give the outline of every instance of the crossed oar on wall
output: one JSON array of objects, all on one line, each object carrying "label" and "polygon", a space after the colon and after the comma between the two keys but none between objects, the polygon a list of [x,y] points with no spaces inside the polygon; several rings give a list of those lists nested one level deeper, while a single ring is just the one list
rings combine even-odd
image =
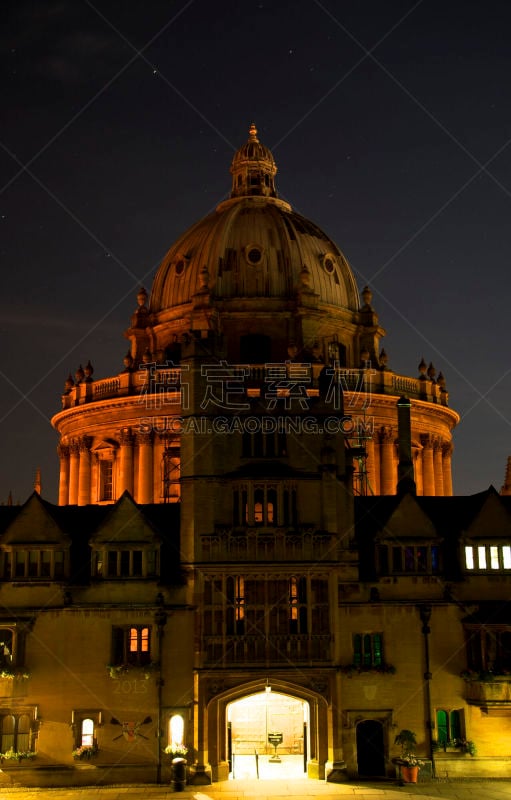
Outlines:
[{"label": "crossed oar on wall", "polygon": [[122,732],[112,740],[115,741],[123,737],[130,741],[134,740],[139,736],[147,740],[149,738],[141,733],[140,730],[141,726],[149,724],[152,722],[152,718],[148,715],[143,721],[135,723],[127,722],[122,723],[117,719],[112,717],[110,724],[122,726]]}]

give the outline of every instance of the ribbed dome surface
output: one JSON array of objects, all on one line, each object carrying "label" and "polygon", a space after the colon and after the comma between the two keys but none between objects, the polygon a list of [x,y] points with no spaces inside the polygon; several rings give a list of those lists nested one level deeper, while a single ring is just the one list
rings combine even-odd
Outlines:
[{"label": "ribbed dome surface", "polygon": [[312,222],[293,212],[287,204],[279,200],[257,196],[232,199],[221,204],[216,211],[193,226],[171,247],[159,268],[152,287],[150,310],[156,313],[188,302],[206,284],[212,297],[227,299],[253,297],[291,299],[304,283],[319,297],[317,301],[355,311],[359,308],[358,291],[349,265],[332,240]]},{"label": "ribbed dome surface", "polygon": [[318,302],[354,311],[359,309],[358,291],[350,267],[332,240],[312,222],[293,212],[289,204],[277,198],[274,180],[277,168],[271,151],[258,141],[256,126],[251,124],[248,141],[235,153],[230,169],[232,176],[231,198],[220,204],[216,211],[190,228],[171,248],[165,257],[154,280],[149,310],[156,313],[190,302],[196,293],[207,291],[212,298],[227,300],[238,298],[277,298],[288,302],[301,289],[316,295]]}]

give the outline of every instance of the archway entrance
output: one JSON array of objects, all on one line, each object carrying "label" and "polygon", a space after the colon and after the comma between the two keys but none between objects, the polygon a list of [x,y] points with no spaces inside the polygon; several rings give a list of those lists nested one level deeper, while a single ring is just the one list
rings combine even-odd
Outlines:
[{"label": "archway entrance", "polygon": [[376,720],[366,720],[358,723],[356,731],[358,775],[368,777],[383,777],[385,773],[384,744],[383,727],[382,723]]},{"label": "archway entrance", "polygon": [[271,690],[268,686],[266,690],[227,704],[227,748],[231,779],[271,779],[306,778],[307,760],[309,748],[309,704],[303,700]]}]

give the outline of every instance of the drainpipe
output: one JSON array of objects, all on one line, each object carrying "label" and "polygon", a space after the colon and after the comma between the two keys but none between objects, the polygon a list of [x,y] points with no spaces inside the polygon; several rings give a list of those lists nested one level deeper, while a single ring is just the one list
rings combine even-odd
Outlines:
[{"label": "drainpipe", "polygon": [[157,731],[156,735],[157,741],[157,760],[156,783],[161,785],[162,759],[162,738],[163,734],[162,727],[162,690],[164,685],[163,672],[163,646],[164,629],[168,618],[163,606],[163,598],[160,594],[156,600],[160,603],[160,607],[155,613],[154,617],[157,630],[159,663],[157,677],[156,681],[157,685]]},{"label": "drainpipe", "polygon": [[430,605],[426,604],[422,604],[418,606],[420,617],[422,624],[422,633],[424,637],[425,670],[424,675],[424,699],[426,715],[426,727],[427,733],[428,755],[432,764],[432,777],[435,777],[435,766],[433,744],[433,723],[431,701],[431,686],[432,674],[430,670],[429,639],[430,629],[429,625],[432,609]]}]

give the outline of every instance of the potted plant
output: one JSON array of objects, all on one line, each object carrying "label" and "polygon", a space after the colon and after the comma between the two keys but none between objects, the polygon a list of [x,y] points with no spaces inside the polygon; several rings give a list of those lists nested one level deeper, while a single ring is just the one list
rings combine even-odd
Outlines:
[{"label": "potted plant", "polygon": [[170,756],[172,761],[175,758],[185,758],[188,752],[188,748],[183,744],[171,743],[164,748],[164,753]]},{"label": "potted plant", "polygon": [[417,744],[416,735],[413,731],[406,729],[402,729],[395,737],[394,743],[400,746],[402,751],[401,756],[393,761],[400,766],[401,776],[404,783],[417,783],[419,770],[424,762],[415,755],[415,749]]}]

